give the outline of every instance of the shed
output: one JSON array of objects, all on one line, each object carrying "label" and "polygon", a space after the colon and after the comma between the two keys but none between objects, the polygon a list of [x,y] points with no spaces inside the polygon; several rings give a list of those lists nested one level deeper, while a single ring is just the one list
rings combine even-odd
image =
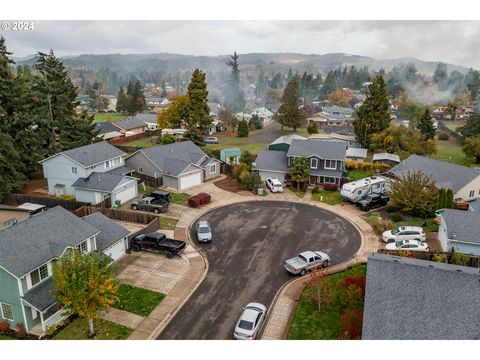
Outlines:
[{"label": "shed", "polygon": [[233,159],[233,164],[239,164],[240,162],[241,151],[240,148],[225,148],[227,149],[222,149],[220,152],[220,160],[225,163],[230,164],[231,164]]},{"label": "shed", "polygon": [[400,159],[398,155],[387,153],[378,153],[373,155],[373,163],[381,162],[384,163],[394,166],[400,163]]}]

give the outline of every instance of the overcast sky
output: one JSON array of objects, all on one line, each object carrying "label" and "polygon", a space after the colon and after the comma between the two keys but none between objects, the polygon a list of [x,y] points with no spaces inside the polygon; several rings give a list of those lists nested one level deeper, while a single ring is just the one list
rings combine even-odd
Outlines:
[{"label": "overcast sky", "polygon": [[128,53],[156,53],[165,52],[198,55],[223,55],[235,51],[239,53],[262,52],[296,52],[308,54],[320,54],[339,52],[373,57],[379,59],[390,59],[404,57],[413,57],[423,60],[441,61],[471,67],[480,68],[480,50],[477,45],[480,38],[480,21],[34,21],[34,31],[0,31],[7,41],[7,48],[13,52],[15,57],[21,57],[52,48],[58,56],[85,54]]}]

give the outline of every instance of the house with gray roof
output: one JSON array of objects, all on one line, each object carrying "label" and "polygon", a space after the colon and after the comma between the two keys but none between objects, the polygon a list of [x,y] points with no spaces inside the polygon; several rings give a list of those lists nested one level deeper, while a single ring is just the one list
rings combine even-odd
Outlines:
[{"label": "house with gray roof", "polygon": [[328,106],[322,107],[322,111],[315,114],[311,117],[306,120],[310,124],[315,123],[319,126],[323,127],[330,126],[341,126],[339,127],[351,126],[355,117],[355,111],[351,108],[341,107],[334,105],[336,106]]},{"label": "house with gray roof", "polygon": [[205,154],[200,148],[190,141],[184,141],[176,143],[141,149],[130,155],[126,160],[126,165],[134,171],[137,176],[150,185],[157,186],[163,185],[173,189],[179,191],[198,185],[207,180],[216,177],[220,175],[220,161]]},{"label": "house with gray roof", "polygon": [[480,274],[478,269],[455,265],[375,253],[368,255],[362,336],[363,340],[480,340]]},{"label": "house with gray roof", "polygon": [[454,197],[455,201],[466,201],[480,196],[480,170],[463,166],[448,162],[429,158],[417,155],[413,155],[402,161],[387,172],[386,174],[398,179],[400,179],[405,176],[410,172],[419,171],[426,176],[430,177],[436,184],[437,188],[451,189],[454,193]]},{"label": "house with gray roof", "polygon": [[312,186],[330,184],[335,184],[339,186],[346,175],[345,168],[347,145],[342,142],[323,141],[315,140],[292,139],[287,152],[279,151],[265,150],[260,152],[255,161],[254,170],[258,171],[261,178],[276,177],[283,181],[287,178],[288,172],[288,168],[293,162],[294,158],[304,157],[307,158],[310,170],[310,177],[309,184]]},{"label": "house with gray roof", "polygon": [[131,170],[124,165],[127,154],[107,142],[104,141],[61,152],[41,161],[44,175],[48,182],[48,192],[55,195],[68,194],[75,196],[76,200],[93,204],[98,204],[108,198],[113,205],[118,200],[123,203],[138,195],[137,179],[130,176]]},{"label": "house with gray roof", "polygon": [[282,151],[287,152],[290,146],[292,141],[296,139],[303,140],[304,140],[308,139],[300,135],[294,134],[290,134],[292,135],[285,135],[281,136],[269,144],[268,150],[277,151]]},{"label": "house with gray roof", "polygon": [[131,116],[124,120],[116,121],[115,124],[125,136],[129,136],[137,134],[144,133],[149,127],[149,123],[152,126],[157,124],[157,114],[149,114],[142,113]]},{"label": "house with gray roof", "polygon": [[440,223],[438,231],[438,238],[443,252],[453,252],[451,251],[480,256],[480,212],[458,210],[454,209],[443,209],[438,211],[436,216],[440,219]]},{"label": "house with gray roof", "polygon": [[114,123],[110,122],[99,122],[95,124],[95,128],[93,129],[93,133],[94,133],[97,139],[104,140],[108,140],[117,139],[124,136],[124,134],[120,132],[120,128],[114,125]]},{"label": "house with gray roof", "polygon": [[125,253],[126,238],[130,232],[101,214],[94,214],[82,219],[61,207],[58,206],[19,221],[15,224],[0,230],[0,321],[7,320],[13,329],[18,323],[23,323],[28,331],[33,334],[41,335],[51,326],[66,318],[53,296],[54,287],[52,277],[52,268],[54,263],[65,254],[67,250],[75,248],[85,253],[93,251],[99,251],[109,256],[113,259],[117,259]]}]

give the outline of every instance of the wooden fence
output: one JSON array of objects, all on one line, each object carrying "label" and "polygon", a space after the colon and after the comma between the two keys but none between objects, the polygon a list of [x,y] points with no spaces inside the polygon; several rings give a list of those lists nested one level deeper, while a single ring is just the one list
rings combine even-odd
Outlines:
[{"label": "wooden fence", "polygon": [[69,210],[74,210],[82,207],[83,206],[89,205],[88,203],[80,202],[73,200],[66,200],[54,197],[33,195],[27,194],[8,193],[5,197],[5,202],[14,202],[17,204],[22,204],[28,202],[46,206],[50,208],[57,206],[61,206]]},{"label": "wooden fence", "polygon": [[[434,258],[435,257],[441,258],[443,263],[452,263],[452,258],[453,252],[448,253],[446,252],[433,252],[405,251],[389,250],[383,249],[379,249],[378,253],[386,254],[396,256],[401,256],[413,258],[422,260],[435,261]],[[477,268],[480,268],[480,256],[470,255],[464,254],[469,257],[469,263],[465,266]]]},{"label": "wooden fence", "polygon": [[107,141],[112,145],[117,145],[140,139],[147,138],[154,136],[162,137],[161,136],[162,133],[160,129],[156,130],[146,130],[145,132],[132,135],[127,137],[125,136],[120,138],[109,140]]}]

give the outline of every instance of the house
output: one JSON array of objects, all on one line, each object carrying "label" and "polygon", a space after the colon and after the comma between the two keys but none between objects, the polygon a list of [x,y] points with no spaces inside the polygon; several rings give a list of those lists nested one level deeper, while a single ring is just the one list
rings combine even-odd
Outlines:
[{"label": "house", "polygon": [[19,221],[30,216],[30,211],[28,210],[12,206],[0,204],[0,229],[8,226],[15,225]]},{"label": "house", "polygon": [[389,164],[389,165],[394,166],[400,163],[400,158],[398,155],[387,153],[378,153],[373,155],[373,163],[377,163],[377,162]]},{"label": "house", "polygon": [[346,151],[346,159],[348,160],[352,160],[363,161],[367,158],[368,149],[363,148],[349,147],[348,147]]},{"label": "house", "polygon": [[268,145],[268,150],[277,151],[282,151],[286,152],[288,151],[292,141],[296,139],[304,140],[308,139],[304,137],[296,134],[291,134],[293,135],[287,135],[281,136]]},{"label": "house", "polygon": [[323,127],[328,126],[349,126],[353,123],[355,110],[351,108],[342,107],[336,106],[326,106],[322,108],[322,111],[317,113],[306,121],[310,124],[315,122],[319,126]]},{"label": "house", "polygon": [[247,113],[243,112],[238,112],[240,113],[236,113],[235,115],[239,121],[244,120],[246,120],[248,123],[252,117],[252,114]]},{"label": "house", "polygon": [[55,195],[68,194],[75,196],[76,200],[96,204],[100,203],[106,199],[110,199],[112,204],[117,200],[125,202],[138,195],[137,180],[129,175],[132,171],[125,167],[125,159],[127,154],[104,141],[61,152],[41,161],[44,175],[48,182],[48,192]]},{"label": "house", "polygon": [[137,134],[144,133],[147,129],[151,130],[155,130],[157,127],[157,114],[141,113],[131,117],[129,117],[126,119],[115,122],[115,124],[126,137]]},{"label": "house", "polygon": [[179,191],[198,185],[207,180],[220,175],[220,164],[219,160],[207,156],[200,148],[190,141],[184,141],[171,144],[152,147],[139,150],[129,156],[126,160],[127,166],[132,169],[144,181],[155,186],[163,185]]},{"label": "house", "polygon": [[338,141],[346,143],[349,148],[356,148],[361,149],[362,147],[361,143],[357,141],[355,136],[353,135],[348,135],[336,133],[325,133],[321,134],[313,134],[309,136],[309,139],[313,140],[334,141]]},{"label": "house", "polygon": [[146,97],[145,100],[148,110],[153,111],[155,111],[161,108],[162,107],[162,103],[164,99],[160,97],[156,97],[150,96],[152,97]]},{"label": "house", "polygon": [[253,109],[251,114],[253,115],[257,115],[259,118],[262,125],[266,125],[270,123],[272,120],[273,113],[268,109],[265,107],[259,107],[261,108],[257,108]]},{"label": "house", "polygon": [[341,142],[316,141],[297,139],[293,139],[287,152],[267,150],[261,151],[257,157],[253,166],[253,169],[258,172],[262,180],[272,176],[277,177],[282,181],[287,180],[288,168],[292,163],[294,158],[303,157],[307,158],[310,170],[310,178],[309,183],[311,186],[328,184],[336,184],[340,186],[342,181],[345,177],[345,166],[347,146]]},{"label": "house", "polygon": [[114,125],[113,123],[109,122],[98,122],[100,123],[96,123],[93,132],[95,134],[96,138],[103,140],[108,140],[117,139],[124,136],[124,134],[120,132],[120,128]]},{"label": "house", "polygon": [[228,164],[239,164],[240,162],[241,152],[240,148],[225,148],[227,149],[222,149],[220,152],[220,160],[225,163]]},{"label": "house", "polygon": [[215,133],[223,131],[223,122],[219,120],[213,120],[209,128],[206,129],[206,133],[209,135],[211,135]]},{"label": "house", "polygon": [[402,161],[387,172],[386,174],[399,179],[410,172],[415,171],[419,171],[430,178],[435,181],[437,188],[444,188],[453,190],[455,201],[466,201],[480,196],[480,170],[475,169],[459,165],[444,161],[429,158],[417,155],[413,155]]},{"label": "house", "polygon": [[452,252],[452,251],[474,255],[480,255],[480,213],[473,211],[465,211],[453,209],[444,209],[437,211],[437,216],[440,220],[440,223],[438,231],[438,238],[443,252]]},{"label": "house", "polygon": [[116,259],[125,252],[126,238],[129,232],[99,213],[83,219],[58,206],[20,221],[16,224],[0,230],[0,284],[0,316],[9,321],[12,327],[19,323],[23,323],[29,333],[39,335],[43,334],[47,329],[65,318],[61,309],[53,297],[52,292],[54,288],[52,277],[52,265],[65,254],[68,249],[76,248],[86,253],[94,251],[112,254]]},{"label": "house", "polygon": [[468,211],[480,213],[480,198],[474,198],[476,199],[469,200],[468,203]]},{"label": "house", "polygon": [[362,336],[362,340],[480,340],[480,326],[478,320],[480,316],[480,274],[478,269],[437,262],[373,253],[368,256]]}]

